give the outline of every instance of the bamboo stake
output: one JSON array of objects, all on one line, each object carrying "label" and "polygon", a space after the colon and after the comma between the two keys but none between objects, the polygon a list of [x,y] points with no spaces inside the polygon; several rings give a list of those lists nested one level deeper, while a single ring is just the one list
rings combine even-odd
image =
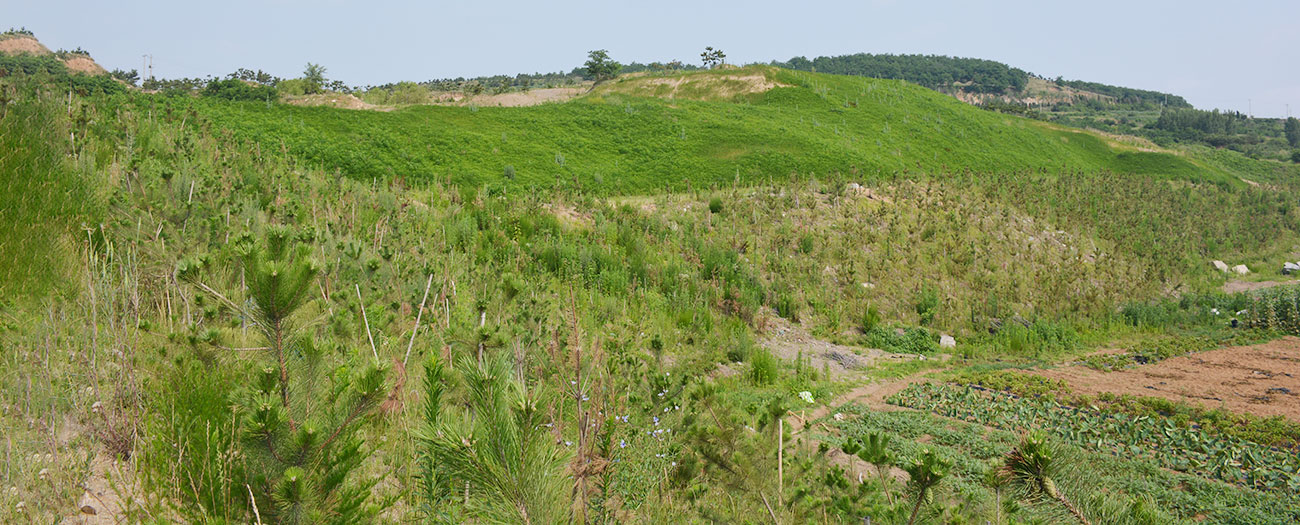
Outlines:
[{"label": "bamboo stake", "polygon": [[427,300],[432,281],[433,275],[434,274],[430,273],[427,280],[426,286],[420,306],[417,312],[417,318],[403,361],[403,367],[407,364],[414,340],[419,329],[423,311]]},{"label": "bamboo stake", "polygon": [[378,362],[377,350],[374,343],[365,309],[364,301],[361,295],[358,284],[354,284],[354,285],[359,302],[369,342],[376,362]]}]

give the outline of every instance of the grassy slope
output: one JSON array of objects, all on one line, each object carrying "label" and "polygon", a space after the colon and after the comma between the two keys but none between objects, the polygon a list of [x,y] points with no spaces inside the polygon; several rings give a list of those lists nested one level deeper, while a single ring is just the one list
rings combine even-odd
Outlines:
[{"label": "grassy slope", "polygon": [[766,67],[693,73],[688,76],[760,75],[785,86],[728,101],[666,100],[620,93],[643,93],[635,85],[648,77],[628,78],[570,103],[519,108],[413,107],[385,113],[244,103],[201,102],[199,110],[216,124],[265,147],[279,148],[357,178],[400,176],[415,179],[445,178],[475,184],[499,182],[507,165],[516,168],[516,184],[547,186],[594,183],[606,192],[637,193],[672,187],[784,178],[792,174],[864,173],[868,175],[964,168],[979,171],[1065,168],[1130,171],[1166,176],[1225,180],[1224,171],[1198,166],[1174,155],[1113,149],[1096,136],[1019,118],[986,112],[934,92],[902,82],[795,72]]}]

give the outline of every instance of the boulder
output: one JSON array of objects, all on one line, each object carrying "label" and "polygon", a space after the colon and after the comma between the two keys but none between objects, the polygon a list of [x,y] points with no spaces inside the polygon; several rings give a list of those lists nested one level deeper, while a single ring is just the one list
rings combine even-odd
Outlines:
[{"label": "boulder", "polygon": [[1225,273],[1229,271],[1229,266],[1221,260],[1215,260],[1211,262],[1217,270]]},{"label": "boulder", "polygon": [[1246,265],[1243,264],[1232,267],[1233,272],[1239,275],[1245,275],[1250,273],[1250,271]]},{"label": "boulder", "polygon": [[1283,264],[1282,275],[1290,275],[1294,273],[1300,272],[1300,264],[1295,263],[1291,262],[1287,262]]},{"label": "boulder", "polygon": [[941,335],[939,344],[940,348],[956,348],[956,343],[955,338],[946,334]]}]

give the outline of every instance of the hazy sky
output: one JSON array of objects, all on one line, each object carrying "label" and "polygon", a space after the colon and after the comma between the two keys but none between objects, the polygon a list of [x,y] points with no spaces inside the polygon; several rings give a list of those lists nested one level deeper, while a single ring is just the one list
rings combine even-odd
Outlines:
[{"label": "hazy sky", "polygon": [[1232,109],[1264,116],[1284,116],[1288,102],[1300,116],[1300,0],[1180,1],[1109,0],[919,1],[864,0],[855,2],[765,1],[547,2],[543,1],[423,2],[315,0],[135,1],[0,0],[0,26],[27,26],[50,49],[84,47],[106,68],[140,68],[142,54],[152,53],[156,77],[221,76],[243,66],[286,77],[298,75],[308,60],[328,67],[328,77],[354,85],[490,74],[568,70],[582,63],[588,50],[605,47],[620,62],[678,59],[695,63],[704,45],[723,48],[733,63],[864,52],[941,54],[998,60],[1044,76],[1087,80],[1181,94],[1197,107]]}]

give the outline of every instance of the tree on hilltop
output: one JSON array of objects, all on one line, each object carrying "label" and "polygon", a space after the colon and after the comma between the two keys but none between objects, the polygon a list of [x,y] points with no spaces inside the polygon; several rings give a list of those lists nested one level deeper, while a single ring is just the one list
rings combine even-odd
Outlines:
[{"label": "tree on hilltop", "polygon": [[1285,136],[1289,144],[1293,147],[1300,147],[1300,121],[1293,117],[1288,117],[1285,122],[1284,128],[1285,132]]},{"label": "tree on hilltop", "polygon": [[621,69],[622,65],[616,61],[610,59],[607,50],[602,49],[600,50],[594,50],[589,52],[589,58],[584,65],[588,75],[594,79],[597,84],[615,77]]},{"label": "tree on hilltop", "polygon": [[304,70],[304,78],[305,82],[304,89],[305,94],[315,94],[321,92],[325,83],[325,78],[326,68],[320,65],[308,62]]},{"label": "tree on hilltop", "polygon": [[703,65],[707,68],[711,69],[723,64],[725,64],[726,54],[720,49],[715,49],[709,45],[701,55]]}]

